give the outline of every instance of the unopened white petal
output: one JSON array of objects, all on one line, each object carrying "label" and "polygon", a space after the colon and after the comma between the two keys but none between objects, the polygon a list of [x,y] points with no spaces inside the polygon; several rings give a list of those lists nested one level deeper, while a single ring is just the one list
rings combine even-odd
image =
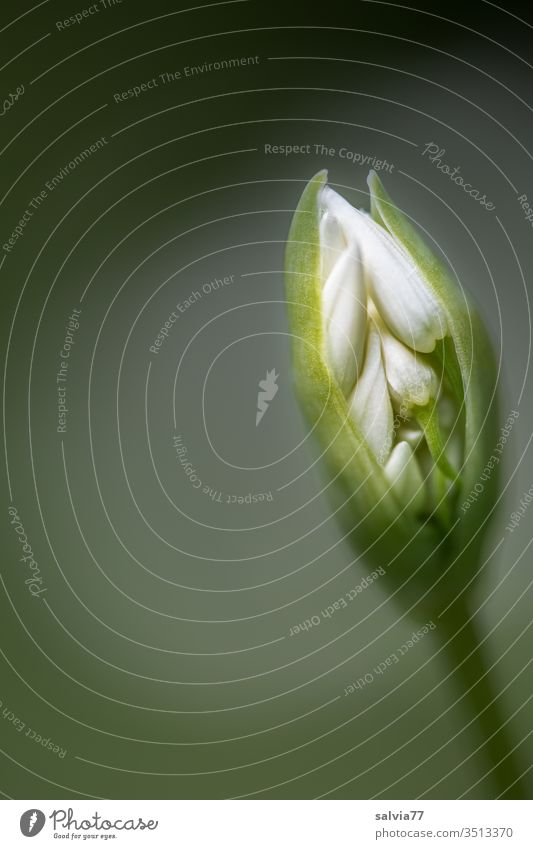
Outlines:
[{"label": "unopened white petal", "polygon": [[421,354],[409,348],[388,332],[382,324],[380,330],[384,363],[387,380],[395,401],[400,405],[404,405],[408,409],[415,405],[424,406],[428,404],[430,400],[436,398],[438,390],[438,378],[436,372]]},{"label": "unopened white petal", "polygon": [[321,273],[323,284],[326,281],[334,266],[340,258],[347,244],[341,225],[337,218],[329,211],[325,211],[321,218],[319,227],[320,239]]},{"label": "unopened white petal", "polygon": [[420,352],[431,352],[435,347],[436,341],[443,338],[447,332],[447,322],[443,311],[407,253],[402,249],[389,233],[373,221],[369,216],[365,216],[369,234],[366,244],[365,261],[368,272],[369,285],[381,315],[395,335],[408,346]]},{"label": "unopened white petal", "polygon": [[393,437],[393,413],[382,360],[380,338],[374,323],[370,320],[367,332],[367,341],[363,369],[349,401],[349,412],[380,464],[385,464],[391,449]]},{"label": "unopened white petal", "polygon": [[363,230],[363,222],[360,220],[365,213],[356,209],[343,197],[328,186],[325,186],[321,194],[321,205],[325,215],[327,211],[339,224],[346,242],[355,241],[360,243]]},{"label": "unopened white petal", "polygon": [[366,321],[366,293],[361,266],[355,244],[343,251],[324,285],[322,303],[324,326],[326,359],[344,395],[348,395],[355,383],[363,361]]},{"label": "unopened white petal", "polygon": [[436,342],[447,334],[447,322],[444,312],[410,256],[391,234],[371,218],[369,214],[354,208],[331,188],[327,187],[323,190],[321,200],[323,207],[332,212],[341,224],[346,239],[356,239],[362,253],[369,291],[380,313],[393,333],[405,344],[415,350],[428,353],[434,350]]},{"label": "unopened white petal", "polygon": [[416,458],[410,445],[405,441],[401,441],[393,449],[385,466],[385,471],[395,495],[402,506],[409,506],[410,510],[418,511],[423,509],[426,498],[421,472]]}]

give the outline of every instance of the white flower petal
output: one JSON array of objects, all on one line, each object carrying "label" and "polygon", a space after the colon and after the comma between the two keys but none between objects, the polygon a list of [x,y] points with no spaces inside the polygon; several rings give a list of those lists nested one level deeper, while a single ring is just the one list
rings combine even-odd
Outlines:
[{"label": "white flower petal", "polygon": [[321,194],[321,205],[325,215],[326,211],[337,220],[343,232],[343,236],[347,243],[355,240],[360,243],[360,238],[363,231],[363,223],[360,219],[366,214],[361,211],[356,209],[343,197],[328,186],[325,186]]},{"label": "white flower petal", "polygon": [[354,245],[344,250],[324,284],[322,305],[323,311],[326,358],[343,393],[347,396],[356,382],[363,360],[367,314],[366,309],[366,293],[361,265]]},{"label": "white flower petal", "polygon": [[410,256],[391,234],[373,220],[369,214],[355,209],[343,198],[327,186],[322,192],[321,201],[324,208],[332,212],[341,224],[346,240],[355,239],[360,247],[365,267],[366,278],[369,289],[381,315],[394,334],[406,345],[418,351],[427,353],[433,351],[437,340],[443,338],[447,332],[447,322],[444,312]]},{"label": "white flower petal", "polygon": [[421,472],[416,458],[410,445],[406,441],[401,441],[393,449],[385,466],[385,471],[395,495],[402,506],[409,504],[409,509],[416,512],[424,508],[426,497]]},{"label": "white flower petal", "polygon": [[380,323],[380,331],[385,371],[389,386],[396,402],[409,408],[415,405],[424,406],[437,396],[439,385],[437,374],[422,355],[410,349],[388,332],[384,325]]},{"label": "white flower petal", "polygon": [[323,284],[326,281],[335,265],[340,258],[347,244],[342,228],[338,219],[334,216],[332,212],[325,211],[321,218],[319,227],[320,239],[321,263],[321,272]]},{"label": "white flower petal", "polygon": [[374,323],[370,320],[368,328],[368,334],[363,369],[349,401],[349,412],[380,464],[384,464],[389,456],[393,438],[393,414],[382,360],[380,338]]}]

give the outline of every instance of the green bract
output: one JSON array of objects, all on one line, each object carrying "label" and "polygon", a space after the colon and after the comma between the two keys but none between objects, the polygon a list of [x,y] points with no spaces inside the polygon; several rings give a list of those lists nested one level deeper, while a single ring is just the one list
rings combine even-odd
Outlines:
[{"label": "green bract", "polygon": [[[332,478],[330,485],[341,520],[363,554],[383,566],[398,591],[409,592],[429,605],[451,596],[472,580],[477,568],[480,546],[494,505],[497,461],[492,464],[490,475],[484,473],[496,446],[495,367],[488,335],[475,309],[440,260],[431,252],[403,213],[390,201],[376,173],[369,174],[371,214],[356,209],[326,184],[328,174],[322,170],[306,186],[292,222],[286,249],[286,286],[296,388],[303,409],[319,441]],[[463,505],[471,492],[477,492],[466,510]]]}]

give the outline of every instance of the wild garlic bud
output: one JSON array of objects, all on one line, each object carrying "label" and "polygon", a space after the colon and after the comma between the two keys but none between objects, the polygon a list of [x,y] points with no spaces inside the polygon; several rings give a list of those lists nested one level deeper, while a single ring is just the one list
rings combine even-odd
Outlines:
[{"label": "wild garlic bud", "polygon": [[479,317],[450,275],[387,195],[375,172],[368,174],[372,215],[356,208],[326,184],[327,172],[321,172],[307,185],[293,219],[286,250],[287,299],[293,346],[296,386],[303,408],[313,425],[335,478],[344,490],[342,516],[378,557],[394,552],[399,571],[411,568],[418,555],[432,557],[434,551],[480,545],[481,527],[493,503],[489,485],[483,509],[463,520],[460,514],[461,493],[469,493],[488,459],[495,426],[493,410],[495,380],[491,348]]}]

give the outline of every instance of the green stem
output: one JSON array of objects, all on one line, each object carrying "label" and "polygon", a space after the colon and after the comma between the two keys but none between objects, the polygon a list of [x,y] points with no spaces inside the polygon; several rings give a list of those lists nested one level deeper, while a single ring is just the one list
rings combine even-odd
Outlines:
[{"label": "green stem", "polygon": [[516,745],[509,736],[510,728],[506,718],[502,697],[494,690],[487,667],[466,602],[462,599],[455,601],[439,619],[439,629],[449,641],[445,648],[453,673],[453,677],[461,691],[462,697],[472,716],[472,726],[476,728],[483,741],[479,753],[485,760],[484,773],[492,784],[494,798],[529,799],[526,781],[523,775],[525,768],[519,762]]}]

